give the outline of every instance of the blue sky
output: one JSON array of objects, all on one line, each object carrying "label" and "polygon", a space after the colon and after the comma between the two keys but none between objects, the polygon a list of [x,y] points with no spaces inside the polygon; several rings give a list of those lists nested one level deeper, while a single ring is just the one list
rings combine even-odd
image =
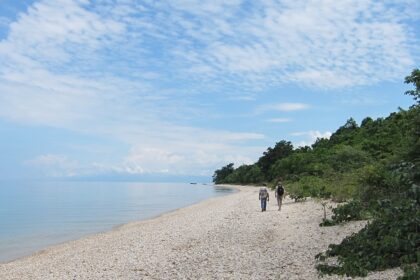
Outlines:
[{"label": "blue sky", "polygon": [[402,82],[413,68],[419,67],[420,2],[413,0],[391,1],[270,0],[258,1],[212,1],[184,0],[162,1],[106,0],[91,1],[84,0],[0,0],[0,159],[0,177],[5,178],[57,178],[125,176],[211,176],[215,169],[234,161],[236,166],[255,162],[265,149],[283,139],[292,141],[295,146],[312,144],[317,137],[327,137],[352,116],[359,122],[365,117],[384,117],[401,107],[406,109],[414,102],[402,93],[410,87]]}]

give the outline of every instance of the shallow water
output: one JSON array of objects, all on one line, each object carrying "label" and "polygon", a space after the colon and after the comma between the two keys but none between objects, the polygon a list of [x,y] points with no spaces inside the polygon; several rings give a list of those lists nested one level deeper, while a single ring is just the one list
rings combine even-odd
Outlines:
[{"label": "shallow water", "polygon": [[231,193],[232,189],[200,184],[166,183],[99,182],[44,182],[28,183],[18,182],[8,183],[0,182],[0,261],[2,262],[14,259],[34,252],[48,246],[87,235],[111,229],[116,226],[132,221],[150,218],[175,209],[196,203],[207,198],[224,195]]}]

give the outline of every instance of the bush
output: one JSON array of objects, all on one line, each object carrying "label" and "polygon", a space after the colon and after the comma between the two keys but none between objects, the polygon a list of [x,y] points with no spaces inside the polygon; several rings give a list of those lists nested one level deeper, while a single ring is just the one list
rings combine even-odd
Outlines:
[{"label": "bush", "polygon": [[286,184],[288,187],[287,189],[290,196],[300,197],[329,198],[331,194],[326,186],[328,183],[327,181],[321,178],[313,176],[305,176],[300,178],[299,182],[293,182]]},{"label": "bush", "polygon": [[[404,274],[402,277],[398,277],[397,280],[416,280],[420,279],[420,269],[418,266],[418,264],[413,264],[415,265],[406,265],[403,267],[404,273]],[[419,259],[420,258],[418,255],[417,259]]]},{"label": "bush", "polygon": [[296,194],[296,193],[294,194],[289,194],[289,197],[295,201],[296,202],[302,202],[306,200],[306,196],[305,196],[301,194]]},{"label": "bush", "polygon": [[341,205],[337,207],[332,210],[333,214],[332,218],[323,221],[319,226],[331,226],[350,221],[367,219],[369,213],[362,206],[361,201],[355,200],[348,203]]},{"label": "bush", "polygon": [[[420,209],[419,205],[420,191],[420,186],[411,183],[402,194],[396,199],[384,199],[379,201],[378,205],[382,211],[378,212],[376,219],[369,223],[361,231],[346,238],[338,245],[331,244],[325,253],[316,256],[322,262],[331,257],[338,257],[338,265],[330,265],[323,263],[318,264],[317,268],[321,273],[332,274],[332,273],[350,276],[366,276],[369,271],[378,270],[400,266],[406,264],[416,263],[420,262]],[[343,209],[342,217],[347,218],[346,213]],[[353,205],[348,208],[352,209]],[[354,213],[358,212],[353,209]]]}]

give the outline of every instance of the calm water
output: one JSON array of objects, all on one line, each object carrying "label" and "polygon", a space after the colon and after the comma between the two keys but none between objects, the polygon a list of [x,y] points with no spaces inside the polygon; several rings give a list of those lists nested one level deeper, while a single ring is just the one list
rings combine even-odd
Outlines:
[{"label": "calm water", "polygon": [[0,262],[9,260],[32,253],[47,246],[69,240],[78,238],[85,235],[111,229],[115,226],[132,221],[150,218],[175,209],[192,204],[210,197],[224,195],[232,192],[232,190],[208,185],[197,184],[161,183],[93,182],[76,182],[8,183],[0,182]]}]

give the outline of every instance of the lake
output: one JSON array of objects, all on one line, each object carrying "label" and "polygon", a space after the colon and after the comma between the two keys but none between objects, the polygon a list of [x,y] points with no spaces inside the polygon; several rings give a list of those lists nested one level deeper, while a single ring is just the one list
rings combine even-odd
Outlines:
[{"label": "lake", "polygon": [[142,220],[154,217],[166,212],[190,205],[211,197],[221,196],[234,192],[232,189],[210,185],[200,184],[168,183],[101,182],[0,182],[0,262],[8,261],[34,252],[51,245],[78,238],[90,234],[109,230],[116,226],[133,221]]}]

